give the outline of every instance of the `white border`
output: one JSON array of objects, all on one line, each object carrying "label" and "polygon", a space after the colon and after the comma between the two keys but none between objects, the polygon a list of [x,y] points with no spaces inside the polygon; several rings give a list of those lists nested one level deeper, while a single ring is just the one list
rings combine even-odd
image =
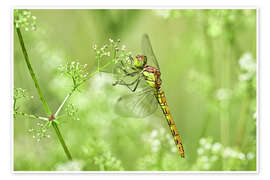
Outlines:
[{"label": "white border", "polygon": [[[257,39],[256,41],[257,43],[256,49],[257,57],[257,73],[256,71],[257,79],[257,89],[256,93],[257,97],[257,103],[256,138],[257,143],[256,144],[256,156],[257,160],[256,165],[256,171],[14,171],[13,167],[14,153],[13,148],[14,142],[13,132],[14,128],[13,121],[13,112],[12,108],[10,112],[11,122],[11,145],[10,143],[12,153],[11,154],[11,172],[14,174],[99,174],[158,174],[258,174],[259,172],[260,157],[259,144],[260,136],[258,128],[260,124],[259,122],[260,116],[260,104],[259,97],[260,78],[259,80],[260,75],[259,71],[260,67],[260,57],[259,46],[260,42],[259,29],[260,31],[259,25],[260,19],[259,8],[252,6],[240,7],[242,6],[226,7],[217,7],[213,6],[201,7],[178,7],[180,8],[169,6],[137,6],[133,7],[125,6],[115,6],[107,7],[101,6],[89,7],[65,6],[67,7],[59,6],[50,7],[24,6],[13,6],[10,10],[11,22],[13,22],[13,10],[16,9],[256,9],[257,21],[256,35]],[[13,99],[13,81],[14,83],[13,74],[14,70],[13,55],[13,23],[11,24],[10,34],[11,44],[11,88],[11,99]],[[12,106],[12,101],[10,101],[10,106]]]}]

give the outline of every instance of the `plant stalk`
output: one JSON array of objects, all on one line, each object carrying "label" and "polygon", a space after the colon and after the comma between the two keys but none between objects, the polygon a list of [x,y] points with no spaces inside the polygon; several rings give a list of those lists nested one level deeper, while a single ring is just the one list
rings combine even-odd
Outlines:
[{"label": "plant stalk", "polygon": [[[30,62],[28,54],[26,49],[25,46],[21,32],[19,28],[16,28],[16,30],[19,40],[23,52],[24,58],[26,63],[30,74],[37,90],[42,103],[46,112],[48,117],[52,116],[51,115],[51,112],[48,105],[45,100],[45,98],[42,93],[40,88],[36,77]],[[58,138],[64,150],[66,155],[69,160],[73,160],[72,159],[71,155],[67,147],[59,129],[56,123],[54,122],[52,122],[52,124],[56,132]]]},{"label": "plant stalk", "polygon": [[47,114],[47,116],[50,116],[51,114],[51,112],[48,106],[42,93],[38,83],[37,80],[37,79],[31,65],[28,54],[25,47],[23,39],[21,32],[19,28],[16,28],[17,33],[20,43],[23,53],[25,60],[26,63],[30,74],[37,90],[42,103]]},{"label": "plant stalk", "polygon": [[58,138],[65,152],[65,153],[69,160],[72,160],[72,157],[68,149],[62,136],[60,131],[59,130],[59,129],[56,123],[54,122],[52,122],[52,126],[53,126],[56,132]]}]

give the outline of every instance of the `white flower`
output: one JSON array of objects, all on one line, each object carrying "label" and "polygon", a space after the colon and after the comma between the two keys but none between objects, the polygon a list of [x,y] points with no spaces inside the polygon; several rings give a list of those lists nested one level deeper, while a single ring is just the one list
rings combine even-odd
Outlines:
[{"label": "white flower", "polygon": [[219,89],[216,91],[216,98],[221,101],[224,100],[230,99],[232,93],[230,89],[226,89],[223,88]]},{"label": "white flower", "polygon": [[212,151],[214,152],[218,152],[221,148],[223,146],[219,143],[214,143],[212,147]]},{"label": "white flower", "polygon": [[247,154],[247,158],[248,160],[252,160],[255,156],[256,155],[252,152],[248,152]]},{"label": "white flower", "polygon": [[215,155],[213,156],[212,156],[210,160],[213,161],[215,161],[219,158]]},{"label": "white flower", "polygon": [[158,135],[158,131],[157,130],[153,130],[151,133],[151,137],[153,137],[153,138],[157,136]]},{"label": "white flower", "polygon": [[240,68],[249,72],[254,72],[256,69],[256,64],[253,59],[251,53],[246,53],[240,58],[239,62],[240,66]]},{"label": "white flower", "polygon": [[152,149],[153,152],[156,152],[160,149],[156,146],[153,146]]},{"label": "white flower", "polygon": [[199,155],[203,154],[204,150],[202,148],[198,148],[197,151],[198,155]]},{"label": "white flower", "polygon": [[176,153],[177,152],[177,148],[176,147],[172,147],[171,150],[171,152]]},{"label": "white flower", "polygon": [[160,141],[157,139],[155,140],[153,140],[152,145],[155,146],[159,146],[160,145]]},{"label": "white flower", "polygon": [[239,75],[239,80],[242,81],[246,81],[252,78],[253,74],[254,75],[256,71],[256,64],[255,60],[253,60],[251,53],[246,53],[240,58],[239,62],[240,66],[241,69],[245,71],[246,72]]},{"label": "white flower", "polygon": [[74,161],[70,161],[66,163],[62,163],[57,165],[56,167],[56,171],[78,171],[82,170],[83,164],[81,161],[73,160]]},{"label": "white flower", "polygon": [[163,136],[165,134],[165,130],[166,129],[162,128],[160,130],[160,136]]},{"label": "white flower", "polygon": [[210,164],[208,163],[204,163],[203,168],[203,169],[207,170],[210,169]]},{"label": "white flower", "polygon": [[211,144],[210,143],[206,143],[204,147],[206,147],[204,148],[208,150],[211,149]]},{"label": "white flower", "polygon": [[227,147],[224,149],[223,156],[226,157],[232,157],[236,155],[236,154],[233,149],[229,148],[231,147]]},{"label": "white flower", "polygon": [[251,79],[251,78],[253,74],[251,73],[243,73],[241,74],[240,74],[238,78],[240,82],[241,81],[246,81],[250,79]]},{"label": "white flower", "polygon": [[201,138],[203,139],[200,139],[200,144],[203,145],[207,142],[205,138]]},{"label": "white flower", "polygon": [[257,119],[257,112],[254,112],[253,117],[255,119]]},{"label": "white flower", "polygon": [[208,161],[208,157],[206,156],[202,156],[201,159],[202,162],[207,162]]},{"label": "white flower", "polygon": [[238,158],[241,160],[245,160],[245,154],[241,153],[239,153]]},{"label": "white flower", "polygon": [[162,9],[164,10],[157,10],[155,11],[157,15],[158,15],[166,19],[169,17],[170,13],[171,10],[167,9]]}]

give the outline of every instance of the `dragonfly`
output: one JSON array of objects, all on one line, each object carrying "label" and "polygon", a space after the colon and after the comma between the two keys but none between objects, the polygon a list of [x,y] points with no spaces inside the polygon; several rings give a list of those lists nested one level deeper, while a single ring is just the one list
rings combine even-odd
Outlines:
[{"label": "dragonfly", "polygon": [[[166,119],[178,151],[182,158],[184,158],[184,150],[181,138],[176,128],[176,125],[169,110],[164,91],[161,87],[162,82],[160,68],[157,60],[152,48],[152,46],[148,35],[144,34],[142,38],[142,47],[143,55],[138,55],[134,58],[130,57],[131,61],[131,66],[128,71],[124,62],[121,62],[121,70],[123,73],[123,77],[117,80],[113,85],[122,85],[127,87],[133,92],[123,96],[118,99],[115,108],[118,114],[131,117],[145,117],[150,115],[155,112],[159,104]],[[132,78],[132,81],[127,82],[126,78]]]}]

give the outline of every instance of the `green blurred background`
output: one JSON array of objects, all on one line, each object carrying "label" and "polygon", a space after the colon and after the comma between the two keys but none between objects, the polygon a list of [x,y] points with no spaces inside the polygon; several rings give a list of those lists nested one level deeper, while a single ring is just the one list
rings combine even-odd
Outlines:
[{"label": "green blurred background", "polygon": [[[144,119],[123,118],[114,113],[113,108],[115,100],[127,89],[112,87],[113,78],[108,74],[100,74],[93,77],[76,92],[70,100],[78,109],[78,116],[80,120],[63,120],[59,127],[73,157],[73,161],[69,163],[52,128],[48,133],[51,138],[45,138],[38,142],[28,130],[37,127],[38,120],[17,116],[14,120],[14,171],[52,171],[56,170],[113,171],[123,170],[130,171],[149,171],[153,170],[166,171],[256,171],[256,33],[256,10],[221,10],[99,10],[56,10],[34,9],[29,11],[36,17],[37,27],[36,31],[22,31],[28,53],[42,90],[52,111],[55,112],[71,88],[72,81],[58,73],[58,65],[65,64],[68,60],[77,61],[88,66],[89,73],[96,71],[97,63],[92,45],[96,44],[100,47],[109,42],[108,38],[119,39],[133,55],[141,54],[141,35],[147,32],[151,39],[154,51],[160,64],[164,89],[170,110],[183,140],[186,158],[182,159],[177,153],[166,121],[160,109],[152,115]],[[45,117],[45,113],[26,66],[16,32],[14,30],[14,88],[23,88],[34,98],[18,102],[21,111]]]}]

